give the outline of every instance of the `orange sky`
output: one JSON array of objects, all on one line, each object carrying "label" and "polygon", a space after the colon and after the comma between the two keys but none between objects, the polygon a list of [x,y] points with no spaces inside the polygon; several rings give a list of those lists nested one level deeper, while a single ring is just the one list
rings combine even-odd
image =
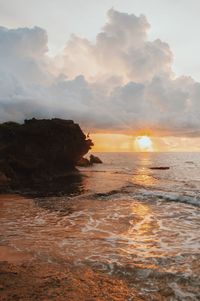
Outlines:
[{"label": "orange sky", "polygon": [[[140,147],[136,141],[138,136],[125,135],[121,134],[101,134],[91,134],[90,136],[93,142],[94,142],[94,146],[92,150],[95,152],[131,152],[144,151]],[[157,137],[149,136],[152,142],[152,150],[148,150],[146,151],[167,152],[171,152],[169,151],[176,152],[183,151],[191,152],[200,151],[200,138],[188,138],[180,137]]]}]

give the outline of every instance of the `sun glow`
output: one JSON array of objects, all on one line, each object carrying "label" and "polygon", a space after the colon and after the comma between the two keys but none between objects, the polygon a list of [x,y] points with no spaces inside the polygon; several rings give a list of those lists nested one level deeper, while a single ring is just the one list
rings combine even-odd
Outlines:
[{"label": "sun glow", "polygon": [[167,136],[159,136],[158,133],[147,131],[126,134],[106,133],[91,133],[90,136],[95,146],[92,148],[92,152],[153,152],[200,152],[200,137],[194,138],[179,137]]},{"label": "sun glow", "polygon": [[138,136],[136,139],[136,147],[141,151],[153,151],[153,143],[150,137],[146,136]]}]

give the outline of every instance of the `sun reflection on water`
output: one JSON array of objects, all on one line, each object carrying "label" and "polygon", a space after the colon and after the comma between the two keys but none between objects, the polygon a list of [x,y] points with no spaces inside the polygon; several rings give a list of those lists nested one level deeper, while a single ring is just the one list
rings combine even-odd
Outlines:
[{"label": "sun reflection on water", "polygon": [[133,219],[134,220],[130,221],[130,225],[131,225],[127,230],[126,236],[134,240],[134,241],[141,240],[141,236],[146,236],[147,239],[148,235],[151,235],[153,228],[154,225],[152,224],[151,215],[151,211],[150,207],[146,204],[142,204],[137,202],[133,205],[132,209],[133,215]]},{"label": "sun reflection on water", "polygon": [[157,183],[157,179],[153,176],[152,172],[153,171],[148,168],[153,164],[151,155],[148,153],[143,153],[139,158],[139,164],[136,170],[135,171],[132,179],[133,183],[138,185],[145,186],[152,186],[156,184]]},{"label": "sun reflection on water", "polygon": [[143,168],[142,169],[138,169],[136,174],[134,175],[132,181],[133,179],[134,184],[145,186],[152,186],[156,184],[157,182],[156,178],[155,178],[150,174],[143,173],[145,172]]}]

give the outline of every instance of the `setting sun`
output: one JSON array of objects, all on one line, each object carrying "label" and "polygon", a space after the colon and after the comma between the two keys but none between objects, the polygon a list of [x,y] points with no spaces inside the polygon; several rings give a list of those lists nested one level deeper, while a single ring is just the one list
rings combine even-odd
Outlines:
[{"label": "setting sun", "polygon": [[140,151],[153,151],[153,144],[151,138],[147,136],[138,136],[136,139],[136,144]]}]

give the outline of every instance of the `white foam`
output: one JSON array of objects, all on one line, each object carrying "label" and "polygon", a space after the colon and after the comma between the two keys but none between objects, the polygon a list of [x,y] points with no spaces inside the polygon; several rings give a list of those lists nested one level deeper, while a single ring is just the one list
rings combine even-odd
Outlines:
[{"label": "white foam", "polygon": [[140,189],[133,195],[135,196],[139,199],[147,199],[147,197],[154,198],[154,197],[168,201],[178,202],[185,203],[193,205],[200,207],[200,198],[196,197],[198,196],[183,195],[178,193],[158,190],[150,190],[144,189]]}]

